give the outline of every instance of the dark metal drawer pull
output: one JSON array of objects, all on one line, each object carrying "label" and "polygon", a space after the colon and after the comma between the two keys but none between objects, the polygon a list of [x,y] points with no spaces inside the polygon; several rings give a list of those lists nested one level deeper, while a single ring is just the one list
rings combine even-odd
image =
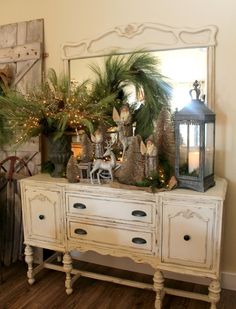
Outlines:
[{"label": "dark metal drawer pull", "polygon": [[75,203],[73,206],[74,208],[79,209],[86,209],[86,205],[85,205],[81,203]]},{"label": "dark metal drawer pull", "polygon": [[134,210],[133,212],[132,210],[132,215],[138,217],[144,217],[148,215],[143,211],[141,210]]},{"label": "dark metal drawer pull", "polygon": [[188,241],[192,238],[188,235],[184,235],[184,237],[183,237],[185,241]]},{"label": "dark metal drawer pull", "polygon": [[132,239],[132,242],[136,244],[145,244],[148,242],[144,239],[139,237],[136,237]]},{"label": "dark metal drawer pull", "polygon": [[45,218],[45,216],[43,215],[39,215],[39,219],[42,220],[46,219]]},{"label": "dark metal drawer pull", "polygon": [[82,235],[86,235],[87,233],[87,231],[83,229],[79,228],[77,229],[75,229],[74,232],[75,234]]}]

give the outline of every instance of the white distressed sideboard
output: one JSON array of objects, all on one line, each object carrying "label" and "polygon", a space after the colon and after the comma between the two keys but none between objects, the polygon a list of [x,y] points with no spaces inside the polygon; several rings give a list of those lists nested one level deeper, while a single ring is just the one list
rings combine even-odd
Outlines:
[{"label": "white distressed sideboard", "polygon": [[[142,288],[153,289],[156,293],[155,308],[161,308],[163,296],[167,293],[206,301],[211,304],[211,309],[215,309],[220,297],[220,262],[223,206],[226,190],[226,181],[222,179],[216,179],[216,185],[204,193],[181,189],[177,189],[153,194],[144,191],[113,188],[111,184],[93,185],[86,183],[70,184],[66,179],[53,178],[45,174],[41,174],[21,180],[21,187],[25,244],[25,259],[28,266],[28,283],[33,284],[35,280],[34,276],[44,267],[62,271],[66,274],[65,285],[67,294],[71,294],[74,281],[81,275]],[[117,257],[128,257],[138,263],[147,263],[155,269],[153,285],[84,271],[74,268],[70,252],[74,250],[84,252],[90,250],[103,255],[109,255]],[[167,271],[175,273],[210,278],[209,295],[200,294],[172,289],[165,287],[162,271]],[[62,263],[53,263],[53,256],[34,268],[33,263],[33,246],[52,250],[63,255]]]}]

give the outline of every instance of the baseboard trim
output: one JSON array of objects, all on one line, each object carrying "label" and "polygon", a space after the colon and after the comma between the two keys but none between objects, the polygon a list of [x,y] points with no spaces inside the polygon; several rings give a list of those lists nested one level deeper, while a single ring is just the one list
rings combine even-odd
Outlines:
[{"label": "baseboard trim", "polygon": [[221,280],[222,284],[222,288],[236,291],[236,273],[228,272],[222,272]]},{"label": "baseboard trim", "polygon": [[[138,264],[127,258],[119,258],[108,256],[102,256],[93,252],[92,254],[91,252],[81,253],[75,252],[72,256],[81,260],[106,266],[121,269],[152,275],[154,274],[154,270],[149,265],[145,264]],[[199,284],[205,285],[209,285],[210,279],[188,275],[174,273],[165,271],[163,273],[165,278],[184,281]],[[221,279],[221,284],[222,288],[232,290],[236,290],[236,273],[222,272]]]},{"label": "baseboard trim", "polygon": [[[188,282],[197,283],[195,284],[209,285],[210,281],[210,279],[188,275],[182,275],[174,273],[167,272],[163,275],[167,278],[177,280],[182,280]],[[236,291],[236,273],[224,272],[222,272],[221,275],[221,287],[224,289],[232,290]]]}]

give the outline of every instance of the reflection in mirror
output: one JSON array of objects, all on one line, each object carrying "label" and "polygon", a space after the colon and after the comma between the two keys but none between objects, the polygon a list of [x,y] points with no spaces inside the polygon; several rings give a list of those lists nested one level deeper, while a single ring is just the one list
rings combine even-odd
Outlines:
[{"label": "reflection in mirror", "polygon": [[[128,139],[132,134],[136,137],[141,136],[146,148],[145,142],[149,141],[158,146],[157,160],[161,168],[157,171],[160,182],[164,181],[164,175],[170,175],[169,171],[162,169],[162,163],[166,162],[173,168],[175,159],[173,126],[171,115],[167,107],[170,102],[173,112],[176,108],[180,109],[191,101],[189,93],[195,80],[199,80],[201,87],[201,94],[209,108],[214,109],[214,61],[217,27],[212,25],[193,29],[185,27],[175,28],[154,23],[134,23],[126,25],[117,26],[91,38],[82,40],[76,43],[65,43],[62,47],[62,58],[64,62],[64,68],[73,82],[80,84],[85,81],[95,81],[91,94],[95,88],[98,95],[91,96],[92,106],[103,100],[108,107],[107,116],[117,124],[117,128],[109,127],[108,131],[124,142],[120,148],[123,159],[124,145],[128,145]],[[189,123],[186,127],[180,127],[181,137],[179,155],[181,167],[180,174],[193,178],[199,178],[202,172],[199,166],[203,159],[208,167],[206,173],[212,174],[213,164],[210,155],[214,145],[211,137],[205,136],[205,141],[209,151],[209,156],[201,157],[199,135],[199,124]],[[149,78],[143,78],[143,72],[149,71],[148,66],[139,67],[142,62],[133,65],[128,62],[129,58],[136,57],[135,51],[149,53],[148,57],[152,58],[156,57],[158,61],[158,68],[152,67],[154,73],[150,79],[150,88],[148,85]],[[138,162],[138,156],[134,161],[134,154],[140,154],[138,140],[136,139],[137,148],[131,148],[124,163],[122,171],[118,177],[119,181],[128,184],[133,184],[134,178],[127,179],[130,175],[134,175],[139,170],[133,164],[133,174],[125,172],[130,169],[129,162]],[[124,124],[114,120],[112,106],[116,104],[117,112],[120,118],[121,108],[128,102],[132,116],[132,122],[128,124],[132,130],[128,130],[131,134],[125,134]],[[122,56],[122,61],[112,57],[115,62],[122,63],[125,58],[124,71],[108,64],[103,71],[103,65],[110,55]],[[145,150],[141,152],[146,155],[145,172],[149,176],[151,164],[149,158],[153,156]],[[159,73],[167,78],[165,80],[161,77],[165,90],[165,96],[160,96],[160,89],[155,82],[159,80]],[[136,73],[140,78],[140,84],[135,83],[133,77]],[[98,74],[94,73],[90,66],[99,67]],[[169,84],[173,87],[171,103],[169,93]],[[115,124],[111,120],[110,127]],[[207,128],[207,136],[211,128]],[[121,71],[125,74],[115,74]],[[95,87],[100,83],[101,87]],[[103,99],[107,92],[108,96]],[[113,91],[117,89],[117,94]],[[106,98],[110,99],[109,103]]]},{"label": "reflection in mirror", "polygon": [[[167,81],[173,86],[171,105],[173,112],[176,108],[180,109],[190,101],[189,91],[192,87],[193,81],[198,80],[201,86],[201,93],[207,98],[207,48],[189,48],[187,49],[182,49],[152,52],[150,53],[158,59],[160,73],[167,77]],[[70,62],[70,73],[72,82],[79,82],[79,83],[88,79],[93,79],[93,73],[90,66],[95,64],[102,68],[104,63],[104,57],[77,59]],[[134,89],[130,88],[126,90],[129,94],[129,103],[131,104],[138,101],[136,97]]]}]

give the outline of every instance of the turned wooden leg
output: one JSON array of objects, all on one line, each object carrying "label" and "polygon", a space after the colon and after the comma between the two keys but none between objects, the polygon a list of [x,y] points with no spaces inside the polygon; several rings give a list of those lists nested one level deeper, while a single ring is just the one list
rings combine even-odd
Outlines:
[{"label": "turned wooden leg", "polygon": [[25,251],[25,262],[27,263],[28,267],[27,275],[28,279],[28,282],[31,286],[35,281],[35,280],[33,272],[33,250],[31,246],[27,245],[26,244]]},{"label": "turned wooden leg", "polygon": [[208,289],[209,291],[208,297],[209,297],[211,304],[211,305],[210,309],[217,309],[216,304],[220,299],[220,295],[221,289],[220,282],[217,280],[213,280],[210,284]]},{"label": "turned wooden leg", "polygon": [[57,253],[57,262],[61,263],[62,261],[62,254],[61,253]]},{"label": "turned wooden leg", "polygon": [[65,253],[63,257],[63,267],[66,274],[65,286],[66,288],[66,293],[69,295],[73,292],[71,278],[72,262],[72,261],[71,257],[69,253]]},{"label": "turned wooden leg", "polygon": [[162,301],[164,294],[164,279],[162,274],[161,271],[157,270],[154,275],[153,282],[154,280],[154,290],[156,291],[155,308],[156,309],[161,309],[162,305]]}]

